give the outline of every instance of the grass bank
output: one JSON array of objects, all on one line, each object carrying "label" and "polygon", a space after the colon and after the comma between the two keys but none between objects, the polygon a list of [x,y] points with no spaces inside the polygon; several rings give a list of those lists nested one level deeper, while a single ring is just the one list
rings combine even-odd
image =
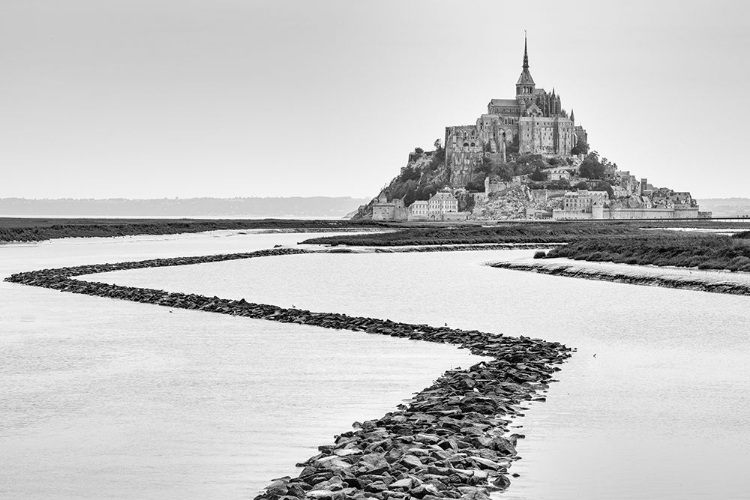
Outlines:
[{"label": "grass bank", "polygon": [[750,272],[750,240],[745,238],[711,235],[659,234],[640,235],[636,237],[611,239],[597,238],[575,241],[567,245],[550,250],[545,258],[563,257],[572,259],[599,262],[609,262],[642,265],[670,266],[694,268],[709,270],[722,270]]},{"label": "grass bank", "polygon": [[369,221],[354,222],[343,220],[316,220],[248,219],[244,220],[232,219],[70,219],[44,218],[0,218],[0,242],[33,242],[59,238],[80,237],[108,237],[142,235],[164,235],[222,230],[258,230],[269,229],[323,231],[333,231],[382,226]]},{"label": "grass bank", "polygon": [[593,237],[619,237],[642,234],[637,224],[629,223],[584,223],[580,222],[568,223],[530,223],[510,223],[493,226],[479,226],[461,225],[450,227],[436,227],[432,228],[418,227],[399,230],[393,232],[314,238],[305,241],[304,243],[317,244],[363,246],[397,246],[420,245],[471,244],[504,243],[537,243],[541,244],[576,241]]}]

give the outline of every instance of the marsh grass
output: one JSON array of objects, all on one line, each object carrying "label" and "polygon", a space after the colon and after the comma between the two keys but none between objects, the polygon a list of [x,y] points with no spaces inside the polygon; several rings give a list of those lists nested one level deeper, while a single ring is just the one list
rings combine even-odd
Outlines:
[{"label": "marsh grass", "polygon": [[268,219],[92,219],[4,218],[0,218],[0,242],[33,242],[59,238],[80,237],[108,237],[142,235],[164,235],[222,230],[280,229],[317,231],[353,229],[379,225],[368,221],[356,222],[344,220],[292,220]]},{"label": "marsh grass", "polygon": [[452,227],[435,227],[431,228],[417,227],[399,230],[393,232],[313,238],[303,242],[309,244],[345,245],[356,246],[399,246],[422,245],[473,244],[498,243],[550,243],[569,242],[592,237],[619,237],[640,234],[640,230],[636,225],[629,223],[513,223],[489,227],[463,225]]},{"label": "marsh grass", "polygon": [[726,236],[710,235],[675,235],[655,234],[643,237],[610,239],[599,238],[577,241],[562,247],[554,248],[548,252],[546,258],[560,257],[597,262],[608,262],[641,265],[669,266],[704,269],[750,272],[750,241]]}]

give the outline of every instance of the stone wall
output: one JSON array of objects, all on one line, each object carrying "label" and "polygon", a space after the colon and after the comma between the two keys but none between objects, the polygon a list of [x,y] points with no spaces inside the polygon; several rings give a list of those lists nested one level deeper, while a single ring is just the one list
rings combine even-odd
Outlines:
[{"label": "stone wall", "polygon": [[[605,218],[608,214],[610,219],[659,219],[684,218],[691,217],[681,212],[679,216],[674,209],[645,208],[640,209],[611,209],[605,211]],[[697,217],[698,210],[696,209],[693,217]]]},{"label": "stone wall", "polygon": [[558,190],[536,189],[531,189],[530,192],[534,200],[538,202],[545,202],[550,199],[557,198],[561,198],[565,196],[566,190]]},{"label": "stone wall", "polygon": [[588,220],[593,218],[592,212],[571,211],[567,211],[562,209],[553,209],[553,219],[558,220]]},{"label": "stone wall", "polygon": [[557,220],[571,220],[604,219],[627,220],[634,219],[673,219],[698,218],[699,214],[697,207],[669,209],[665,208],[637,208],[633,209],[617,208],[614,209],[597,207],[599,208],[592,212],[567,211],[562,209],[555,209],[553,212],[553,218]]},{"label": "stone wall", "polygon": [[393,220],[395,213],[395,206],[391,203],[377,203],[373,205],[372,220],[376,220],[383,221]]}]

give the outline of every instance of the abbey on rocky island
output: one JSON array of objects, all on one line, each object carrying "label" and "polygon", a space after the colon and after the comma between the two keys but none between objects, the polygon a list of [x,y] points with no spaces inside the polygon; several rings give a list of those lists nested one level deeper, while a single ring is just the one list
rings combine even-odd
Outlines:
[{"label": "abbey on rocky island", "polygon": [[710,212],[700,212],[698,204],[687,191],[678,191],[649,184],[646,178],[637,179],[629,170],[622,170],[594,151],[589,152],[587,131],[576,123],[573,111],[569,114],[563,109],[559,93],[537,88],[529,70],[528,44],[525,39],[522,72],[516,84],[515,99],[491,99],[486,111],[471,125],[445,127],[444,148],[438,139],[434,151],[426,152],[421,148],[415,148],[399,175],[392,180],[370,204],[362,206],[355,217],[377,220],[440,221],[527,219],[664,219],[711,218]]},{"label": "abbey on rocky island", "polygon": [[560,95],[537,88],[529,70],[527,41],[525,42],[522,72],[516,84],[516,97],[512,99],[492,99],[487,105],[487,113],[480,116],[474,125],[446,126],[445,137],[446,165],[451,173],[450,186],[463,188],[471,179],[472,174],[486,157],[498,156],[505,162],[506,150],[510,148],[522,154],[540,154],[546,156],[568,156],[580,137],[587,142],[587,134],[583,128],[575,125],[574,112],[569,114],[562,108]]}]

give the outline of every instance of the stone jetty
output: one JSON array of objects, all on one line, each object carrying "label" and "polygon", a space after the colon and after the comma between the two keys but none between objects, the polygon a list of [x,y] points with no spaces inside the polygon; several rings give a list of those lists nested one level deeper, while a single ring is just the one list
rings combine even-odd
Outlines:
[{"label": "stone jetty", "polygon": [[302,469],[298,477],[276,478],[256,499],[262,500],[320,499],[325,500],[361,499],[398,500],[413,498],[428,500],[441,498],[487,500],[491,492],[504,490],[510,485],[509,468],[517,458],[516,443],[524,435],[510,434],[511,418],[522,414],[524,402],[541,401],[560,364],[571,355],[571,350],[561,344],[525,337],[509,337],[477,331],[395,322],[388,320],[308,311],[193,294],[171,293],[162,290],[120,286],[81,280],[74,277],[109,271],[206,263],[240,259],[311,253],[305,249],[278,248],[254,252],[82,266],[17,273],[5,279],[10,282],[90,295],[290,323],[295,323],[455,345],[487,359],[466,370],[448,370],[431,386],[416,394],[409,402],[380,418],[353,424],[353,429],[336,436],[332,443],[320,446],[318,454],[299,464]]}]

